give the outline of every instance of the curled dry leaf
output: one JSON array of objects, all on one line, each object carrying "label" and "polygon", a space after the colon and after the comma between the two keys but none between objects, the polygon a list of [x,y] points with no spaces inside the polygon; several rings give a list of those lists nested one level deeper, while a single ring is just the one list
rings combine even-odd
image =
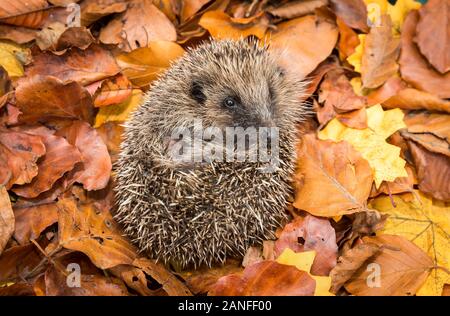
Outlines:
[{"label": "curled dry leaf", "polygon": [[310,73],[324,60],[330,55],[337,41],[339,31],[336,26],[325,20],[313,15],[306,16],[278,24],[276,32],[271,33],[270,50],[279,55],[281,64],[286,70],[290,71],[300,79],[304,78]]},{"label": "curled dry leaf", "polygon": [[418,247],[413,243],[403,237],[394,235],[382,235],[374,237],[363,237],[364,243],[372,243],[383,248],[380,253],[366,261],[364,265],[352,276],[345,286],[346,290],[354,295],[365,296],[393,295],[395,296],[414,295],[424,283],[430,273],[433,263],[431,259]]},{"label": "curled dry leaf", "polygon": [[335,232],[328,219],[318,218],[308,214],[305,218],[297,218],[285,226],[278,239],[275,243],[275,255],[278,256],[287,248],[291,249],[296,252],[315,250],[317,254],[311,268],[311,273],[314,275],[327,276],[336,264],[337,254],[338,248],[336,242],[336,237]]},{"label": "curled dry leaf", "polygon": [[131,264],[136,257],[136,253],[134,248],[118,229],[109,211],[100,208],[95,204],[76,203],[73,199],[63,198],[58,201],[59,225],[59,241],[60,245],[68,249],[80,251],[87,255],[96,266],[102,269],[110,268],[120,264]]},{"label": "curled dry leaf", "polygon": [[141,269],[147,274],[157,281],[158,283],[162,285],[163,290],[169,295],[182,296],[188,296],[192,295],[186,285],[179,280],[162,265],[146,258],[136,258],[132,264],[134,266]]},{"label": "curled dry leaf", "polygon": [[298,296],[310,296],[314,295],[315,285],[315,281],[306,271],[301,271],[293,266],[281,264],[273,261],[264,261],[247,267],[241,275],[233,274],[220,278],[207,294],[211,296],[281,296],[285,295]]},{"label": "curled dry leaf", "polygon": [[91,127],[88,123],[80,121],[74,121],[71,125],[62,129],[57,132],[57,135],[63,136],[69,143],[77,148],[81,155],[81,164],[77,165],[71,174],[70,181],[81,183],[86,190],[99,190],[104,188],[107,186],[112,168],[111,160],[107,148],[102,139],[94,128]]},{"label": "curled dry leaf", "polygon": [[368,259],[375,255],[379,254],[381,250],[379,245],[372,243],[368,242],[358,244],[354,247],[346,251],[338,258],[337,265],[331,270],[330,275],[332,282],[330,292],[337,293],[340,288],[351,278]]},{"label": "curled dry leaf", "polygon": [[120,70],[111,52],[98,45],[91,45],[88,49],[84,50],[77,48],[70,49],[66,54],[59,56],[48,52],[44,52],[33,55],[33,64],[25,70],[28,77],[36,76],[53,76],[61,80],[64,84],[75,81],[83,85],[85,85],[117,74]]},{"label": "curled dry leaf", "polygon": [[421,52],[434,67],[436,69],[443,74],[450,70],[450,2],[439,0],[430,0],[418,10],[420,17],[416,31],[417,34],[415,40]]},{"label": "curled dry leaf", "polygon": [[0,188],[0,256],[3,251],[14,231],[15,227],[15,219],[10,200],[8,193],[5,186],[1,185]]},{"label": "curled dry leaf", "polygon": [[29,130],[28,133],[37,135],[41,137],[46,149],[46,152],[43,158],[39,161],[38,168],[38,173],[36,177],[34,177],[30,183],[13,187],[12,190],[18,195],[27,198],[36,198],[42,193],[51,189],[55,182],[63,176],[67,172],[72,170],[77,163],[81,161],[81,155],[77,148],[69,143],[62,137],[52,135],[47,132],[42,133],[41,130]]},{"label": "curled dry leaf", "polygon": [[58,221],[58,215],[56,203],[52,203],[50,204],[46,204],[22,208],[14,208],[14,214],[16,221],[16,227],[14,233],[14,238],[19,244],[24,245],[33,239],[37,239],[45,229]]},{"label": "curled dry leaf", "polygon": [[268,19],[262,12],[258,15],[248,18],[234,18],[219,10],[214,11],[209,11],[203,14],[198,24],[207,30],[215,39],[222,39],[226,38],[235,39],[244,38],[253,35],[261,39],[263,38],[268,26]]},{"label": "curled dry leaf", "polygon": [[38,159],[44,155],[46,151],[45,146],[41,138],[41,137],[19,132],[7,130],[0,130],[0,183],[8,189],[14,184],[23,184],[31,182],[34,177],[38,174],[38,168],[37,163]]},{"label": "curled dry leaf", "polygon": [[138,48],[145,47],[152,41],[175,41],[177,37],[175,28],[171,21],[153,4],[151,0],[133,0],[128,2],[128,9],[111,20],[106,27],[101,30],[99,39],[102,43],[109,44],[118,44],[118,47],[125,51],[129,52]]},{"label": "curled dry leaf", "polygon": [[184,0],[186,1],[181,1],[180,17],[182,23],[192,17],[204,6],[208,3],[212,1],[208,0]]},{"label": "curled dry leaf", "polygon": [[88,122],[92,121],[93,110],[92,99],[88,92],[76,82],[65,84],[60,80],[54,77],[49,77],[36,76],[25,80],[20,83],[16,90],[17,106],[22,113],[19,117],[20,121],[26,123],[42,122],[54,118],[61,118],[80,119]]},{"label": "curled dry leaf", "polygon": [[158,41],[149,43],[148,47],[136,49],[130,53],[127,53],[117,56],[117,62],[122,70],[122,73],[135,85],[142,87],[147,86],[164,70],[169,67],[170,63],[174,61],[183,55],[185,51],[182,47],[175,43],[163,41]]},{"label": "curled dry leaf", "polygon": [[428,151],[422,146],[412,141],[407,141],[416,167],[419,184],[419,189],[423,192],[427,193],[437,199],[450,202],[450,157],[441,154]]},{"label": "curled dry leaf", "polygon": [[430,93],[442,98],[450,98],[450,72],[442,74],[430,67],[426,59],[421,55],[417,46],[413,41],[419,18],[419,15],[417,11],[411,11],[406,18],[403,27],[403,31],[401,37],[401,44],[402,48],[399,61],[402,78],[411,84],[416,88]]},{"label": "curled dry leaf", "polygon": [[293,205],[297,208],[305,210],[316,216],[335,216],[354,213],[363,210],[365,202],[369,195],[373,179],[372,171],[367,161],[346,142],[336,142],[319,140],[312,134],[303,135],[301,146],[298,150],[298,161],[297,166],[298,170],[295,176],[296,186],[295,200]]},{"label": "curled dry leaf", "polygon": [[364,32],[368,32],[367,19],[367,13],[366,6],[363,0],[330,0],[331,6],[336,15],[346,23],[349,27],[358,29]]},{"label": "curled dry leaf", "polygon": [[376,88],[383,84],[386,80],[394,75],[398,69],[398,65],[396,61],[399,53],[399,46],[400,40],[392,35],[392,23],[390,17],[387,15],[382,15],[379,27],[372,27],[369,34],[366,36],[361,64],[361,72],[363,87],[368,88]]},{"label": "curled dry leaf", "polygon": [[59,22],[55,22],[40,31],[37,35],[36,43],[40,48],[42,50],[50,50],[55,53],[60,54],[64,53],[68,48],[77,47],[83,50],[89,47],[95,40],[90,31],[84,27],[72,27],[68,28],[63,24]]},{"label": "curled dry leaf", "polygon": [[291,19],[303,16],[314,13],[315,9],[324,6],[328,5],[328,0],[310,0],[306,1],[298,0],[294,0],[294,1],[286,3],[276,7],[267,9],[267,11],[274,16],[285,19]]},{"label": "curled dry leaf", "polygon": [[165,292],[160,289],[153,290],[149,288],[149,283],[144,272],[140,269],[130,265],[119,265],[109,269],[110,272],[115,276],[123,280],[129,288],[131,288],[141,295],[146,296],[156,296],[161,295]]}]

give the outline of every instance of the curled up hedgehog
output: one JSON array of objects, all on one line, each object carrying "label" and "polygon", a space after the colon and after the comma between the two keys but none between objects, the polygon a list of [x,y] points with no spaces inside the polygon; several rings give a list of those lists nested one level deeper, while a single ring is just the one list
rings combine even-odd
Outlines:
[{"label": "curled up hedgehog", "polygon": [[[275,230],[283,224],[287,218],[285,207],[291,195],[291,178],[294,169],[297,126],[305,117],[307,110],[300,100],[304,91],[304,83],[292,77],[279,66],[276,58],[258,40],[243,40],[236,41],[228,40],[207,42],[189,51],[172,65],[152,86],[142,105],[135,110],[126,123],[121,151],[116,167],[116,187],[117,211],[115,217],[138,248],[152,258],[183,268],[224,262],[229,257],[242,257],[249,246],[256,245],[267,239],[273,239]],[[262,159],[247,159],[254,153],[260,153],[263,142],[267,145],[266,155],[271,157],[270,161]],[[226,159],[234,156],[246,159]],[[237,144],[244,139],[244,147]],[[258,137],[251,136],[257,130]],[[236,133],[229,138],[230,131]]]}]

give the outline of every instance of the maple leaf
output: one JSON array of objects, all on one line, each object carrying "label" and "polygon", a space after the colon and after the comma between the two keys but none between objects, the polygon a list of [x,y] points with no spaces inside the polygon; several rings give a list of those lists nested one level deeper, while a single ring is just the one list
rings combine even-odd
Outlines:
[{"label": "maple leaf", "polygon": [[428,254],[432,259],[435,267],[443,267],[433,269],[425,283],[416,294],[419,295],[441,295],[444,284],[450,284],[450,253],[448,250],[450,246],[450,205],[427,197],[419,191],[415,191],[415,194],[410,194],[396,195],[392,197],[396,206],[393,206],[389,197],[380,197],[371,201],[370,207],[378,210],[384,214],[390,215],[387,220],[384,227],[379,233],[392,234],[403,236],[411,241]]},{"label": "maple leaf", "polygon": [[378,104],[367,109],[368,128],[360,130],[347,127],[341,123],[336,119],[331,120],[325,128],[319,132],[319,139],[325,140],[330,139],[338,142],[344,140],[350,143],[368,161],[374,172],[375,179],[375,183],[378,188],[383,181],[393,181],[398,177],[407,177],[408,175],[404,167],[406,162],[399,157],[400,152],[400,148],[396,146],[386,143],[386,138],[393,134],[397,130],[406,126],[403,120],[403,114],[400,109],[396,109],[385,111]]}]

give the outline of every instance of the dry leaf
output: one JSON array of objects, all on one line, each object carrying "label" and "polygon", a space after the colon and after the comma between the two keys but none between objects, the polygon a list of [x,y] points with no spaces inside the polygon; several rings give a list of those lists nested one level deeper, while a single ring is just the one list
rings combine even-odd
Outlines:
[{"label": "dry leaf", "polygon": [[98,128],[103,124],[109,122],[122,122],[126,120],[131,112],[137,108],[140,105],[143,95],[142,91],[138,89],[134,89],[131,98],[124,102],[113,106],[104,107],[100,108],[95,120],[95,124],[94,127]]},{"label": "dry leaf", "polygon": [[123,75],[119,75],[117,76],[106,80],[101,83],[100,89],[96,91],[95,96],[94,102],[94,106],[97,107],[107,106],[124,102],[131,96],[132,92],[132,86],[130,81]]},{"label": "dry leaf", "polygon": [[309,0],[305,1],[301,0],[293,0],[295,1],[288,2],[279,6],[272,8],[267,9],[267,11],[274,16],[285,19],[291,19],[303,16],[314,13],[317,8],[328,5],[328,0]]},{"label": "dry leaf", "polygon": [[8,193],[5,186],[1,185],[0,188],[0,255],[1,255],[14,231],[15,227],[15,219],[10,200]]},{"label": "dry leaf", "polygon": [[114,13],[118,13],[122,12],[126,10],[127,6],[126,0],[85,0],[80,3],[81,19],[81,25],[86,26],[91,24],[99,19],[103,17]]},{"label": "dry leaf", "polygon": [[330,0],[332,9],[335,14],[346,23],[349,27],[358,29],[364,32],[368,31],[367,20],[367,13],[365,3],[361,0]]},{"label": "dry leaf", "polygon": [[305,210],[316,216],[335,216],[354,213],[365,209],[364,204],[369,195],[373,179],[372,171],[367,161],[346,142],[335,143],[328,141],[317,140],[313,134],[308,134],[302,137],[302,144],[298,151],[297,173],[295,177],[296,185],[295,201],[293,205],[297,208]]},{"label": "dry leaf", "polygon": [[383,102],[383,107],[388,108],[399,108],[409,110],[415,110],[426,109],[432,111],[438,111],[450,113],[450,101],[446,100],[440,98],[435,95],[422,91],[411,88],[406,88],[401,90],[400,90],[393,96]]}]

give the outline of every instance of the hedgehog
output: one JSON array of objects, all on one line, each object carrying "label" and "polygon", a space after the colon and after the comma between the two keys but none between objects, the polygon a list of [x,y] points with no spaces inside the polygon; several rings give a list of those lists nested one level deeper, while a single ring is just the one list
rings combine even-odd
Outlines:
[{"label": "hedgehog", "polygon": [[[276,230],[290,218],[285,208],[292,197],[292,179],[295,161],[295,149],[298,136],[298,124],[305,120],[308,109],[302,100],[306,84],[279,65],[280,57],[269,50],[268,45],[254,39],[236,40],[212,40],[190,49],[153,82],[142,102],[125,123],[121,150],[115,167],[116,179],[116,219],[136,246],[149,257],[180,268],[207,266],[224,263],[228,258],[242,258],[249,247],[259,245],[265,240],[274,239]],[[244,148],[236,145],[237,137],[222,138],[218,137],[205,137],[205,133],[177,134],[180,129],[189,132],[195,130],[195,122],[200,122],[203,129],[225,132],[238,128],[244,131],[266,128],[259,141],[267,140],[267,154],[276,153],[270,161],[246,159],[259,143],[244,135]],[[214,144],[215,159],[201,159],[206,147],[188,150],[195,140],[202,145]],[[221,149],[227,150],[232,156],[244,152],[244,159],[222,159]]]}]

